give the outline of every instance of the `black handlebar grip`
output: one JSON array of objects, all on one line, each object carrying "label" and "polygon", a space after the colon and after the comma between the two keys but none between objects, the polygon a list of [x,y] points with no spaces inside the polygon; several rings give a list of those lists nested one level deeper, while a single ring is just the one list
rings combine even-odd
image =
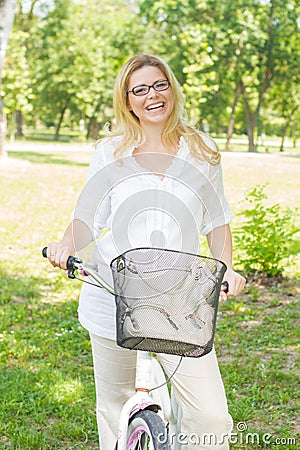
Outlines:
[{"label": "black handlebar grip", "polygon": [[222,282],[222,286],[226,287],[225,288],[223,291],[223,292],[228,293],[229,289],[229,285],[227,281],[223,281],[225,282]]},{"label": "black handlebar grip", "polygon": [[44,247],[42,251],[42,254],[44,258],[47,258],[47,247]]},{"label": "black handlebar grip", "polygon": [[75,262],[79,262],[81,261],[77,258],[73,256],[69,256],[67,263],[68,277],[72,279],[76,278],[74,273],[76,268],[75,269],[74,264]]}]

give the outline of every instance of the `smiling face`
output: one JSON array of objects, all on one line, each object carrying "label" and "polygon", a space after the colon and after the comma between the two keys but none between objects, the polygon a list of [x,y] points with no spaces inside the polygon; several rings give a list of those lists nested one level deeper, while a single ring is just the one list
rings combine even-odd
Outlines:
[{"label": "smiling face", "polygon": [[[159,126],[164,126],[174,106],[174,99],[171,87],[163,91],[157,91],[151,88],[148,94],[141,96],[137,96],[130,92],[127,94],[128,106],[129,111],[132,111],[139,120],[140,124],[143,128],[156,125]],[[133,72],[129,79],[128,90],[141,85],[152,85],[158,81],[166,80],[166,77],[161,70],[154,66],[145,66]]]}]

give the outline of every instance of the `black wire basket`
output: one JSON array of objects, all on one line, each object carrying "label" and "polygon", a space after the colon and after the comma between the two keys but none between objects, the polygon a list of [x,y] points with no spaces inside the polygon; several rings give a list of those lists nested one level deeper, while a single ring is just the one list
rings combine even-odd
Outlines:
[{"label": "black wire basket", "polygon": [[130,349],[194,357],[200,357],[212,351],[215,330],[220,290],[226,266],[223,262],[212,258],[179,251],[156,248],[138,248],[129,250],[116,258],[111,263],[115,291],[116,309],[117,341],[119,346]]}]

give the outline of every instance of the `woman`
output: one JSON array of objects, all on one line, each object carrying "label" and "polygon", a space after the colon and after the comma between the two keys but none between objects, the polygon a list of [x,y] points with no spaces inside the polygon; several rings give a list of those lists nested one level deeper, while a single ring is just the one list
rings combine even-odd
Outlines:
[{"label": "woman", "polygon": [[[233,270],[231,256],[232,250],[230,229],[228,223],[232,217],[224,195],[219,151],[213,141],[187,124],[182,118],[184,110],[184,97],[173,73],[164,61],[151,55],[139,55],[132,58],[123,66],[116,80],[114,94],[115,130],[99,143],[91,163],[87,185],[75,211],[75,218],[87,223],[92,235],[80,240],[96,239],[105,228],[107,232],[97,244],[97,251],[102,265],[107,268],[111,259],[130,247],[150,245],[196,252],[199,241],[198,232],[206,236],[212,256],[225,262],[227,266],[225,278],[229,285],[228,295],[239,295],[245,284],[245,279]],[[110,295],[91,286],[83,286],[79,304],[79,320],[90,333],[93,354],[97,402],[97,418],[101,450],[113,450],[117,437],[118,420],[122,406],[134,391],[135,353],[118,347],[115,342],[114,315],[114,303]],[[183,410],[182,431],[186,437],[186,448],[227,449],[232,420],[229,414],[223,385],[214,350],[202,358],[184,358],[172,381],[177,401]],[[68,256],[84,244],[74,236],[74,222],[67,229],[61,242],[48,244],[48,257],[53,266],[65,269]],[[188,436],[196,433],[199,437],[208,433],[215,434],[217,443],[213,445],[195,445],[190,442]],[[178,357],[170,355],[159,355],[160,361],[168,374],[172,373],[178,362]],[[186,205],[187,213],[181,212]],[[94,203],[90,199],[97,197]]]}]

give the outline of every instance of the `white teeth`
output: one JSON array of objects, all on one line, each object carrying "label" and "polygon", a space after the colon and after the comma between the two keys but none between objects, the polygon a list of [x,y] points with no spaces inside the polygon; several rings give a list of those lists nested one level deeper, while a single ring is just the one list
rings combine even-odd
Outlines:
[{"label": "white teeth", "polygon": [[161,103],[157,104],[147,107],[147,110],[151,110],[158,109],[164,106],[164,103]]}]

